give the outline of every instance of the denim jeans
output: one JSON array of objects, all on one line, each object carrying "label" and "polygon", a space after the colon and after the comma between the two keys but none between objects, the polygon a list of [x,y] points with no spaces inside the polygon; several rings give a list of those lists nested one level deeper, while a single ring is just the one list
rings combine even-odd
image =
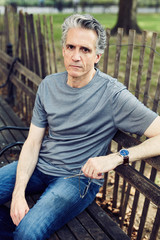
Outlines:
[{"label": "denim jeans", "polygon": [[13,223],[9,215],[9,210],[4,207],[3,204],[12,199],[11,198],[15,182],[15,178],[17,165],[17,162],[14,162],[0,169],[0,239],[7,240],[13,239],[16,240],[44,240],[48,238],[54,232],[60,228],[65,224],[72,219],[81,212],[93,201],[98,191],[100,186],[92,182],[89,187],[88,191],[84,198],[80,197],[80,191],[81,188],[81,193],[84,192],[88,184],[88,179],[80,179],[80,190],[79,188],[79,178],[77,177],[65,179],[62,177],[56,177],[44,174],[37,169],[34,172],[27,186],[26,190],[26,194],[42,192],[42,194],[39,199],[36,203],[29,211],[21,221],[17,227]]}]

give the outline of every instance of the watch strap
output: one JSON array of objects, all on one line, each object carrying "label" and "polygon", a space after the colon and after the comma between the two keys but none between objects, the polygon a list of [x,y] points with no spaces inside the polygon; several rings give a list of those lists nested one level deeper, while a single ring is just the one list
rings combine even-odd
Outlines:
[{"label": "watch strap", "polygon": [[123,164],[125,165],[129,165],[129,156],[124,156],[123,159]]}]

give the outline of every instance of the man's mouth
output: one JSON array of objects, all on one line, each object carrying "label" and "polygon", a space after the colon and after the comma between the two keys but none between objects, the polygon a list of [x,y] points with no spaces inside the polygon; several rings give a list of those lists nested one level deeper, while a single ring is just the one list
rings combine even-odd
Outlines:
[{"label": "man's mouth", "polygon": [[82,68],[82,66],[73,64],[72,66],[72,64],[68,66],[71,66],[69,67],[76,68]]}]

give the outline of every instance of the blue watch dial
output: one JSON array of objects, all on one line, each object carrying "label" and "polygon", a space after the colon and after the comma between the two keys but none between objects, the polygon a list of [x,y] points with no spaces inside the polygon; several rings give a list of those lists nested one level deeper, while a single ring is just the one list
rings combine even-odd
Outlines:
[{"label": "blue watch dial", "polygon": [[129,151],[126,149],[121,149],[119,153],[120,153],[121,156],[125,156],[124,157],[129,155]]}]

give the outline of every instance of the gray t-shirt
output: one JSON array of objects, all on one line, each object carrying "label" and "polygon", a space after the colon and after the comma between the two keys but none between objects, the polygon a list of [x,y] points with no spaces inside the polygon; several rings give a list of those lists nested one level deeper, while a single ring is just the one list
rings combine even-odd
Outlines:
[{"label": "gray t-shirt", "polygon": [[[37,166],[39,170],[47,174],[57,176],[69,176],[78,173],[87,160],[92,157],[105,155],[109,144],[118,129],[128,132],[142,135],[148,127],[157,116],[157,114],[148,109],[131,94],[126,88],[126,87],[115,79],[101,72],[100,70],[96,69],[96,73],[92,80],[85,86],[81,88],[73,88],[67,85],[67,72],[54,74],[48,76],[43,80],[39,86],[36,97],[35,104],[33,111],[32,123],[41,128],[49,127],[49,132],[48,136],[44,138],[40,152]],[[100,185],[102,180],[92,180]]]}]

